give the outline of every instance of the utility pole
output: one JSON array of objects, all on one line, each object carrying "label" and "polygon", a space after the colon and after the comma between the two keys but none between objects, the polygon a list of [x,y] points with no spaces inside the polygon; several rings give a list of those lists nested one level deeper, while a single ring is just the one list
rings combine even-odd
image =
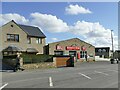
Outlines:
[{"label": "utility pole", "polygon": [[114,30],[111,30],[111,35],[112,47],[112,57],[114,60],[114,49],[113,42],[113,38],[112,31]]}]

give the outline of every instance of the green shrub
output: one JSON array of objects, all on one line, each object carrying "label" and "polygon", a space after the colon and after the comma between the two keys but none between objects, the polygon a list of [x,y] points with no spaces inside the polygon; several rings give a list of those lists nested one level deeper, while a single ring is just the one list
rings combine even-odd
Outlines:
[{"label": "green shrub", "polygon": [[31,54],[27,54],[25,53],[20,56],[23,58],[23,63],[25,64],[30,63],[34,63],[47,62],[53,62],[52,56],[53,57],[52,55],[38,54],[39,55]]}]

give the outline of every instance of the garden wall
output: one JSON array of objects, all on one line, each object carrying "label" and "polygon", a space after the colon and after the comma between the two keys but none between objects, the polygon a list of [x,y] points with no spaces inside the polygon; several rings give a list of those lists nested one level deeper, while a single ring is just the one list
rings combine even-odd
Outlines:
[{"label": "garden wall", "polygon": [[56,67],[54,63],[52,62],[43,62],[41,63],[29,64],[25,64],[24,63],[23,68],[27,70],[32,69],[40,69],[51,68],[55,68]]}]

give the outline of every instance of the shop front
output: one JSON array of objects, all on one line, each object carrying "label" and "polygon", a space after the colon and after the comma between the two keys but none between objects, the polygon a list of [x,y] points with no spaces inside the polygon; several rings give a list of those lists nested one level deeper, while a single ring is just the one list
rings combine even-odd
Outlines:
[{"label": "shop front", "polygon": [[71,39],[58,42],[48,44],[47,48],[48,48],[47,52],[49,52],[46,54],[53,55],[69,55],[74,56],[76,61],[77,61],[81,60],[86,61],[90,58],[92,58],[94,61],[95,57],[94,54],[95,56],[95,47],[90,44],[80,40],[81,39],[75,38]]}]

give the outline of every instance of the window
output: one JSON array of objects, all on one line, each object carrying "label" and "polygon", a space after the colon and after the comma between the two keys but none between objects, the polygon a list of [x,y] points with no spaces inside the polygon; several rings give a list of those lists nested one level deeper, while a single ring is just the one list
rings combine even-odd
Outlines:
[{"label": "window", "polygon": [[3,56],[15,55],[17,55],[17,52],[11,52],[13,51],[9,52],[3,52]]},{"label": "window", "polygon": [[19,41],[19,36],[17,35],[15,35],[15,40]]},{"label": "window", "polygon": [[63,55],[63,51],[54,51],[54,55]]},{"label": "window", "polygon": [[19,35],[17,34],[7,34],[7,41],[12,41],[19,42]]},{"label": "window", "polygon": [[87,51],[80,51],[80,58],[85,58],[86,54],[87,56]]},{"label": "window", "polygon": [[29,36],[27,39],[28,44],[31,44],[31,38]]},{"label": "window", "polygon": [[105,48],[104,50],[103,48],[103,52],[106,52]]},{"label": "window", "polygon": [[36,38],[36,43],[38,44],[42,44],[42,39],[40,38]]}]

